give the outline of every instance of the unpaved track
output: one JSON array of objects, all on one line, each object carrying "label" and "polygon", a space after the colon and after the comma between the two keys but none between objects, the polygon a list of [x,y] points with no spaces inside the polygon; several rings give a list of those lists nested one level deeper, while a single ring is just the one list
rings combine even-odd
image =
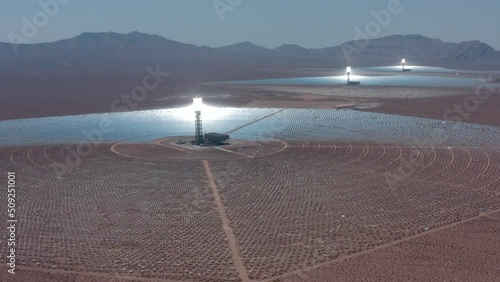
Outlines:
[{"label": "unpaved track", "polygon": [[236,128],[225,133],[225,134],[229,134],[239,130],[243,128],[258,122],[268,118],[277,114],[284,111],[286,109],[282,109],[280,110],[275,112],[258,119],[243,125]]},{"label": "unpaved track", "polygon": [[487,217],[493,214],[500,212],[500,210],[492,210],[471,218],[470,218],[434,229],[426,232],[422,233],[406,238],[399,240],[383,245],[381,245],[365,251],[346,256],[323,263],[300,269],[274,277],[260,281],[265,282],[270,282],[275,281],[286,278],[292,275],[301,275],[305,272],[311,270],[317,269],[321,267],[334,264],[339,262],[358,257],[392,246],[405,242],[410,241],[415,239],[435,233],[469,222],[476,220],[483,217]]},{"label": "unpaved track", "polygon": [[251,281],[248,276],[246,268],[240,255],[236,238],[230,225],[229,219],[225,210],[225,208],[220,197],[218,189],[215,182],[215,179],[210,168],[209,163],[206,159],[203,162],[208,180],[212,190],[215,202],[221,218],[222,224],[223,229],[228,239],[229,246],[232,254],[236,270],[241,278],[242,282],[246,282]]}]

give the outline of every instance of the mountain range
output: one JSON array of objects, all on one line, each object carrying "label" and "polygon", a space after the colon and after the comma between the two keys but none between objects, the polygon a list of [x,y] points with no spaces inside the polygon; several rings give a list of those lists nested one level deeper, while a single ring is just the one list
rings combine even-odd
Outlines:
[{"label": "mountain range", "polygon": [[[364,42],[347,42],[338,46],[313,49],[289,44],[270,49],[247,42],[216,48],[181,43],[158,36],[135,32],[127,34],[109,33],[85,33],[72,38],[49,43],[17,45],[17,55],[10,43],[0,43],[0,83],[2,87],[0,107],[0,120],[6,119],[107,112],[111,111],[111,105],[142,83],[152,69],[170,74],[158,86],[147,93],[147,98],[139,104],[138,109],[153,109],[191,102],[187,99],[164,100],[184,94],[207,93],[207,86],[199,82],[332,75],[331,68],[344,68],[348,63],[353,67],[399,64],[404,56],[409,65],[422,65],[469,69],[500,70],[500,53],[486,44],[476,41],[450,43],[418,35],[396,35]],[[255,95],[250,92],[237,95]],[[352,54],[347,60],[345,52]]]},{"label": "mountain range", "polygon": [[457,43],[445,42],[419,35],[395,35],[363,42],[347,42],[338,46],[313,49],[291,44],[285,44],[273,49],[258,46],[248,41],[232,45],[215,48],[182,43],[159,36],[135,32],[124,34],[108,32],[106,33],[84,33],[73,38],[47,43],[17,45],[18,53],[16,54],[12,45],[8,43],[0,43],[0,68],[14,69],[20,67],[37,67],[41,68],[98,66],[118,69],[153,63],[161,63],[179,67],[236,66],[284,67],[290,66],[315,67],[328,67],[343,66],[347,64],[362,65],[390,65],[400,61],[404,56],[410,62],[433,65],[473,65],[496,66],[500,65],[500,52],[488,45],[479,41],[469,41]]}]

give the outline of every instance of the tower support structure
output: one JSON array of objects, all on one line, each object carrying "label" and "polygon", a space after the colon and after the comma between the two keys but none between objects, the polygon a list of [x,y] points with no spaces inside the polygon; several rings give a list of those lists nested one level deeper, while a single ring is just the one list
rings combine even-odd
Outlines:
[{"label": "tower support structure", "polygon": [[195,111],[195,143],[196,145],[200,145],[204,143],[203,131],[202,126],[201,111]]}]

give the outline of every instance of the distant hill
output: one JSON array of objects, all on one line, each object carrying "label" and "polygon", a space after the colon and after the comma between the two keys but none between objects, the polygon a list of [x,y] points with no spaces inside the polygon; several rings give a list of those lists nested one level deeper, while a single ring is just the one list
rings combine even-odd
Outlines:
[{"label": "distant hill", "polygon": [[[33,67],[56,67],[97,66],[111,68],[123,68],[155,62],[184,67],[215,66],[233,66],[256,65],[281,67],[290,65],[301,66],[332,66],[336,64],[355,63],[359,65],[392,64],[405,56],[411,62],[438,65],[442,63],[500,65],[500,53],[487,44],[477,41],[470,41],[458,43],[451,43],[418,35],[396,35],[372,40],[363,47],[353,41],[332,47],[313,49],[309,49],[296,45],[283,45],[274,49],[269,49],[247,42],[216,48],[186,44],[164,38],[160,36],[134,32],[127,34],[109,33],[84,33],[76,37],[49,43],[18,45],[19,54],[15,54],[11,45],[7,43],[0,43],[0,68]],[[346,52],[351,55],[346,57]]]},{"label": "distant hill", "polygon": [[[469,41],[458,43],[451,43],[418,35],[396,35],[372,40],[367,47],[360,50],[355,49],[353,58],[358,61],[369,60],[376,58],[381,58],[382,60],[391,59],[398,59],[405,57],[417,62],[466,62],[491,63],[500,59],[499,53],[495,49],[488,45],[479,41]],[[336,54],[343,49],[347,49],[351,46],[357,47],[355,42],[351,41],[341,45],[340,47],[334,47]]]},{"label": "distant hill", "polygon": [[308,49],[305,48],[298,45],[292,44],[284,44],[272,50],[272,53],[277,56],[296,57],[307,57],[313,55],[313,54],[312,50]]},{"label": "distant hill", "polygon": [[223,47],[215,48],[215,50],[231,53],[237,54],[256,55],[268,55],[271,53],[271,49],[270,49],[256,45],[248,41],[244,42],[243,42]]},{"label": "distant hill", "polygon": [[152,35],[135,32],[127,34],[110,33],[84,33],[73,38],[47,43],[18,46],[19,54],[14,54],[11,44],[0,44],[0,61],[5,62],[36,63],[52,65],[83,65],[102,64],[124,62],[136,63],[144,61],[157,60],[197,60],[208,57],[213,53],[213,49],[206,47],[199,47],[194,45],[186,44],[166,39],[156,35]]}]

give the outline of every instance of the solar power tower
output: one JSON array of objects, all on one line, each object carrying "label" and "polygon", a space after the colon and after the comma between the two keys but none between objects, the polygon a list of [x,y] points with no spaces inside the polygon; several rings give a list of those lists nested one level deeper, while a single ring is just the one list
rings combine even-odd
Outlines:
[{"label": "solar power tower", "polygon": [[201,111],[195,111],[196,118],[195,123],[195,143],[198,145],[202,145],[200,144],[204,143],[203,137],[202,122],[201,115]]},{"label": "solar power tower", "polygon": [[195,143],[196,145],[200,145],[204,143],[204,141],[202,125],[201,110],[202,98],[193,98],[193,103],[195,111]]}]

